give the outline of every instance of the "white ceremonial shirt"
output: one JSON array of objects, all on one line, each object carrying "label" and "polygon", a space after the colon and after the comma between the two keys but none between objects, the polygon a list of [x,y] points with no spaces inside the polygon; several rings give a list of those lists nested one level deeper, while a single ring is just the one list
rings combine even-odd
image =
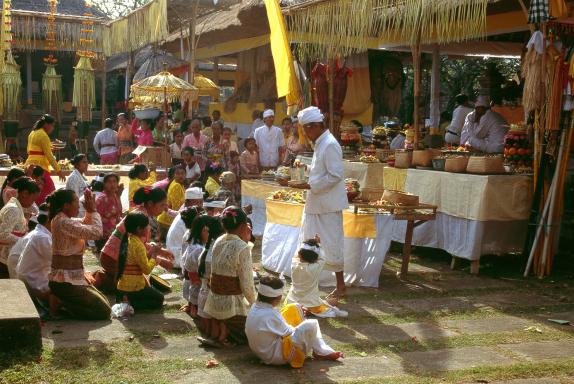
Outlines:
[{"label": "white ceremonial shirt", "polygon": [[258,146],[260,163],[262,167],[277,167],[279,164],[279,148],[285,146],[285,140],[282,131],[279,127],[275,126],[268,127],[264,125],[255,130],[254,137]]},{"label": "white ceremonial shirt", "polygon": [[338,142],[327,129],[315,142],[314,154],[309,172],[309,181],[310,189],[307,194],[307,200],[305,206],[305,213],[312,214],[318,214],[338,212],[348,208],[348,200],[345,188],[344,168],[343,163],[342,150]]},{"label": "white ceremonial shirt", "polygon": [[117,136],[117,132],[112,129],[108,128],[104,128],[103,130],[98,131],[94,139],[93,145],[96,152],[100,155],[104,155],[114,153],[118,151],[119,146],[119,142]]},{"label": "white ceremonial shirt", "polygon": [[474,111],[467,115],[465,123],[462,131],[460,144],[463,145],[469,144],[474,149],[488,153],[502,153],[504,149],[504,138],[508,130],[508,125],[504,118],[499,114],[488,109],[477,124],[475,121],[475,113]]},{"label": "white ceremonial shirt", "polygon": [[179,212],[171,224],[167,234],[166,241],[166,246],[169,251],[171,251],[174,256],[174,266],[179,267],[181,266],[181,262],[183,251],[184,241],[183,239],[187,229]]},{"label": "white ceremonial shirt", "polygon": [[464,105],[460,105],[453,110],[452,119],[449,125],[445,134],[445,140],[447,143],[459,145],[460,143],[461,133],[463,129],[467,115],[473,111],[473,109]]},{"label": "white ceremonial shirt", "polygon": [[287,296],[287,303],[296,303],[308,308],[321,306],[324,303],[320,296],[319,287],[319,278],[325,264],[325,259],[319,257],[316,263],[309,263],[301,261],[298,256],[294,256],[292,261],[291,272],[292,285]]},{"label": "white ceremonial shirt", "polygon": [[200,165],[196,162],[194,166],[190,168],[189,165],[186,165],[186,179],[196,179],[200,177],[201,175],[201,170]]},{"label": "white ceremonial shirt", "polygon": [[294,328],[288,325],[278,310],[269,304],[257,301],[251,308],[247,316],[245,330],[250,349],[266,364],[282,365],[287,361],[283,358],[282,343],[282,337],[294,334]]},{"label": "white ceremonial shirt", "polygon": [[87,180],[77,169],[74,169],[66,181],[66,189],[73,190],[80,200],[80,210],[79,217],[83,217],[85,214],[85,209],[83,203],[83,196],[85,189],[89,187]]},{"label": "white ceremonial shirt", "polygon": [[18,278],[23,281],[29,286],[34,289],[44,292],[49,290],[48,284],[50,279],[48,277],[51,270],[52,254],[52,237],[50,231],[39,223],[33,231],[26,235],[28,241],[22,252],[21,256],[16,268],[17,272]]}]

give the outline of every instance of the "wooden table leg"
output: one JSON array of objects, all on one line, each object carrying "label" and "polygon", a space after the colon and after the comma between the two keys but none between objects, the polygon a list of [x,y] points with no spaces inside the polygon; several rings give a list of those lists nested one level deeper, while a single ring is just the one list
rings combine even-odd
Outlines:
[{"label": "wooden table leg", "polygon": [[470,273],[474,275],[478,275],[479,273],[480,260],[472,260],[471,263],[470,269]]},{"label": "wooden table leg", "polygon": [[458,262],[458,258],[456,256],[452,255],[451,263],[450,268],[452,270],[456,269]]},{"label": "wooden table leg", "polygon": [[403,248],[403,257],[401,269],[401,277],[406,277],[410,260],[412,241],[414,226],[414,221],[408,219],[407,226],[405,238],[405,242]]}]

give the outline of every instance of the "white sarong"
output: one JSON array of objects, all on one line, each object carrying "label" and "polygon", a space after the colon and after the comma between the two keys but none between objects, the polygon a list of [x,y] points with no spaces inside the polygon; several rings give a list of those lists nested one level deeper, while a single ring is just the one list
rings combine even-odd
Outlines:
[{"label": "white sarong", "polygon": [[317,233],[320,237],[321,245],[324,251],[325,263],[324,269],[333,272],[343,272],[344,264],[344,243],[343,220],[342,211],[329,213],[315,214],[304,213],[303,217],[302,228],[299,239],[299,244],[306,240],[313,239]]}]

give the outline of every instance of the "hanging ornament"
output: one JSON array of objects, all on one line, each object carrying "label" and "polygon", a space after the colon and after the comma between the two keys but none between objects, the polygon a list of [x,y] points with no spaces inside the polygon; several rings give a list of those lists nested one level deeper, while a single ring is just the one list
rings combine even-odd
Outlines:
[{"label": "hanging ornament", "polygon": [[[79,41],[81,49],[76,53],[79,57],[78,63],[74,69],[73,106],[77,107],[77,118],[79,122],[90,122],[92,119],[91,109],[95,107],[95,74],[92,66],[91,59],[97,57],[93,51],[93,46],[94,42],[93,37],[94,32],[93,27],[93,21],[89,20],[84,20]],[[89,11],[92,5],[91,2],[86,1],[85,6]],[[84,17],[93,17],[91,12],[85,12]]]},{"label": "hanging ornament", "polygon": [[[55,67],[58,61],[54,56],[53,52],[50,52],[48,56],[43,59],[46,66],[46,70],[42,77],[42,90],[44,110],[55,118],[57,122],[60,121],[62,108],[62,81],[61,76],[57,74]],[[49,8],[50,12],[48,18],[46,37],[46,50],[51,51],[55,51],[57,47],[56,44],[56,13],[58,0],[48,0]]]}]

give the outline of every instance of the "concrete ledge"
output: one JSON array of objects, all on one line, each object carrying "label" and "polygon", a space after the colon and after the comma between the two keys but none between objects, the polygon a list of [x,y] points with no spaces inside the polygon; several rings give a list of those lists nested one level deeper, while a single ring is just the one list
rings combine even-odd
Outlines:
[{"label": "concrete ledge", "polygon": [[40,319],[39,315],[33,303],[23,282],[13,279],[1,279],[0,284],[0,352],[13,352],[26,349],[31,352],[41,352],[42,345]]}]

